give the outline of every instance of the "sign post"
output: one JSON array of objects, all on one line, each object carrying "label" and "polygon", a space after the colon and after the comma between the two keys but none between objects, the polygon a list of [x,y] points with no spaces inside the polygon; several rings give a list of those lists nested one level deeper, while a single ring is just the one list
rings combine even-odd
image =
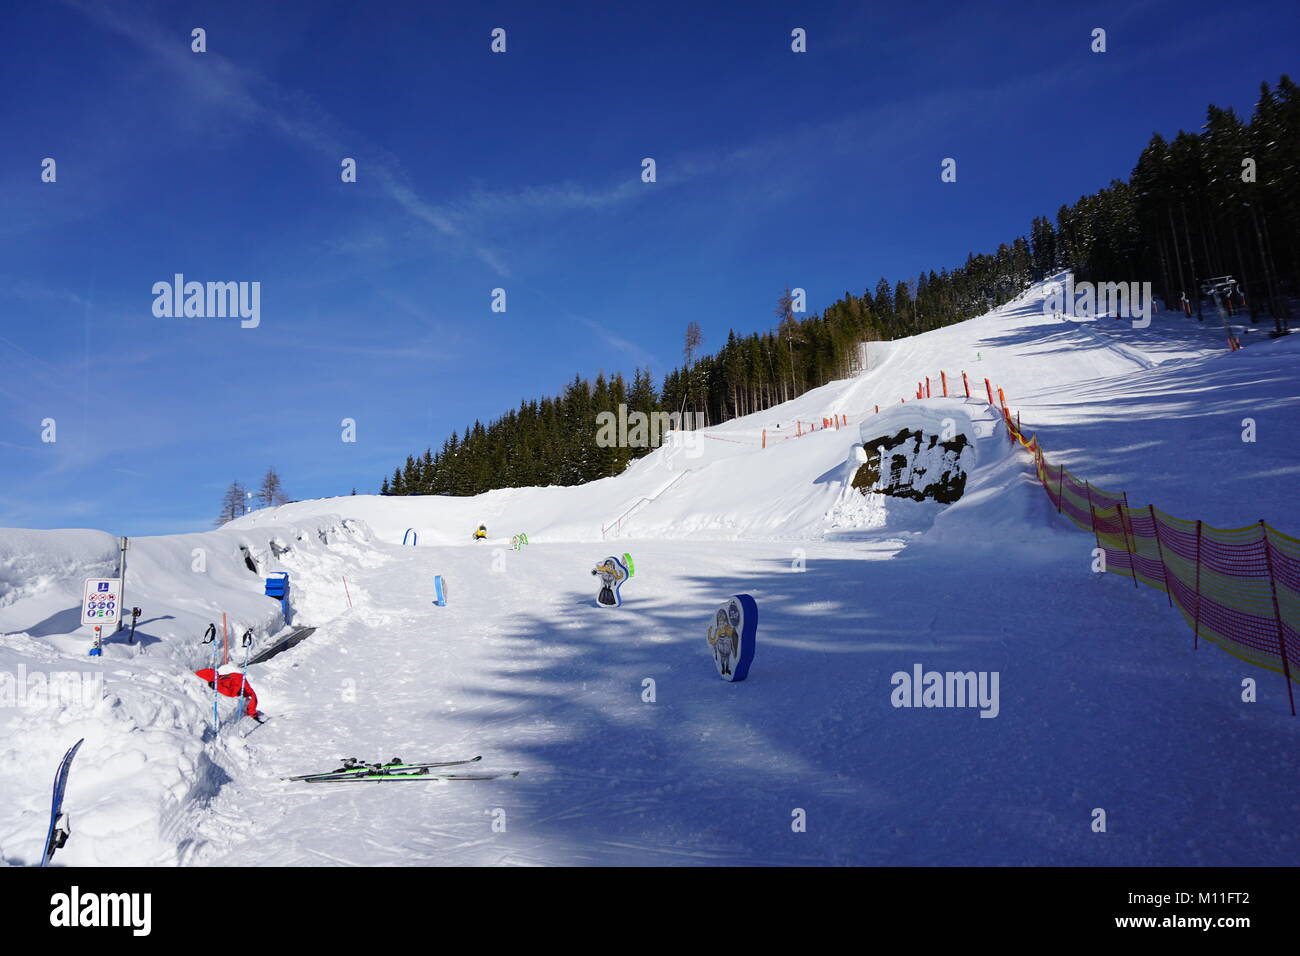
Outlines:
[{"label": "sign post", "polygon": [[[129,539],[125,536],[121,536],[119,546],[119,564],[117,577],[120,584],[124,586],[126,566],[126,555]],[[120,614],[115,629],[119,631],[123,628],[124,624]],[[121,605],[122,601],[120,600],[124,594],[124,588],[119,586],[119,599],[118,604]]]},{"label": "sign post", "polygon": [[81,626],[93,626],[95,635],[94,645],[89,652],[89,656],[101,656],[103,627],[110,626],[115,630],[121,621],[121,578],[87,578],[84,583],[83,596],[81,607]]}]

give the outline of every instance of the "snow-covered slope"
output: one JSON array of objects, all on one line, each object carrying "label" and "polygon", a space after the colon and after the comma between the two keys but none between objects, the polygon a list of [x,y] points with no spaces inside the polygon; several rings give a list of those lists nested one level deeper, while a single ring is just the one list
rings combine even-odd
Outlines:
[{"label": "snow-covered slope", "polygon": [[[291,614],[306,620],[332,619],[346,609],[341,575],[375,566],[386,559],[368,546],[371,535],[361,522],[323,519],[292,527],[270,527],[255,535],[227,529],[205,533],[133,539],[128,552],[126,602],[144,609],[131,642],[129,629],[105,637],[102,659],[88,658],[89,628],[80,628],[79,600],[83,578],[116,574],[119,540],[101,532],[0,530],[0,793],[0,855],[12,862],[36,862],[44,829],[37,835],[32,825],[48,815],[50,754],[86,737],[75,765],[78,840],[69,844],[65,859],[69,863],[138,865],[178,862],[189,839],[190,814],[220,788],[225,778],[206,739],[212,696],[191,672],[211,662],[199,641],[208,622],[224,625],[237,662],[239,636],[252,628],[259,649],[285,628],[278,603],[261,595],[264,572],[287,569],[292,574]],[[364,608],[367,596],[363,583],[351,582],[351,599]],[[221,739],[221,751],[242,747],[242,738],[236,733]]]},{"label": "snow-covered slope", "polygon": [[[851,379],[833,382],[774,408],[683,436],[634,464],[622,475],[576,487],[505,489],[470,498],[382,498],[371,496],[310,501],[252,513],[233,524],[245,528],[337,512],[364,519],[382,539],[399,543],[408,527],[426,544],[465,544],[480,521],[505,539],[520,529],[549,541],[581,541],[613,536],[735,538],[817,538],[844,525],[841,470],[853,441],[901,428],[899,400],[915,401],[916,383],[930,375],[933,395],[939,396],[939,372],[948,373],[950,395],[963,395],[961,373],[967,372],[973,399],[949,410],[960,419],[986,415],[985,377],[1002,389],[1028,432],[1037,431],[1051,457],[1103,488],[1128,491],[1134,506],[1151,501],[1166,512],[1229,527],[1265,518],[1280,528],[1295,527],[1291,498],[1276,493],[1280,481],[1300,475],[1300,448],[1288,438],[1300,427],[1300,389],[1295,381],[1300,341],[1267,339],[1258,331],[1246,350],[1229,353],[1221,324],[1159,312],[1146,330],[1112,319],[1053,318],[1042,311],[1047,281],[989,315],[911,338],[868,345],[869,370]],[[850,430],[821,430],[823,418],[847,415]],[[1255,419],[1257,441],[1244,446],[1242,419]],[[885,523],[877,505],[861,516],[864,528]],[[895,517],[910,527],[916,508],[902,508]]]},{"label": "snow-covered slope", "polygon": [[[76,609],[82,578],[116,568],[116,539],[99,531],[0,531],[0,860],[35,862],[48,814],[49,776],[65,748],[85,735],[68,794],[75,832],[59,863],[518,863],[805,862],[1152,864],[1292,862],[1297,781],[1275,758],[1294,747],[1282,680],[1211,649],[1191,653],[1184,623],[1154,595],[1090,572],[1092,540],[1055,515],[982,392],[987,376],[1049,451],[1081,476],[1177,515],[1235,527],[1264,517],[1283,530],[1300,530],[1293,498],[1277,492],[1300,468],[1292,436],[1300,433],[1300,342],[1261,340],[1228,354],[1219,328],[1164,312],[1144,331],[1114,320],[1059,320],[1043,314],[1043,287],[970,322],[869,349],[869,369],[765,412],[706,429],[639,460],[622,475],[575,488],[504,489],[469,499],[348,496],[257,511],[213,532],[133,540],[124,599],[145,609],[134,645],[115,635],[95,663]],[[951,506],[861,494],[848,486],[861,440],[916,427],[950,427],[975,443],[965,497]],[[288,626],[261,583],[275,569],[290,572],[292,623],[317,627],[310,640],[249,672],[270,722],[209,733],[210,691],[191,672],[208,661],[199,639],[209,620],[269,643]],[[279,781],[283,774],[329,768],[338,757],[433,759],[478,754],[492,767],[525,771],[511,782],[333,791]],[[999,715],[891,707],[891,674],[923,667],[1001,674]],[[749,681],[735,686],[715,679],[703,629],[720,600],[743,590],[760,602],[760,649]],[[591,565],[629,549],[638,565],[618,612],[593,607]],[[917,380],[943,371],[956,395],[965,369],[975,396],[914,400]],[[31,687],[64,671],[88,695],[45,701]],[[1090,812],[1102,806],[1116,823],[1108,834],[1092,833]],[[448,579],[450,605],[431,606],[433,575]],[[1239,702],[1242,677],[1259,680],[1260,703]],[[808,810],[808,832],[790,832],[793,809]],[[519,554],[503,546],[519,530],[533,542]],[[1242,442],[1243,418],[1254,418],[1256,442]],[[491,531],[487,544],[469,540],[480,521]],[[510,822],[504,832],[490,828],[498,808]],[[407,528],[419,533],[418,547],[400,546]]]}]

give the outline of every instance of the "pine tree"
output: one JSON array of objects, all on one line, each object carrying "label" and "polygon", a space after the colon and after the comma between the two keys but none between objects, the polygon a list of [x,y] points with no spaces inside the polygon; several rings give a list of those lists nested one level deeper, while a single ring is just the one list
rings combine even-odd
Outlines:
[{"label": "pine tree", "polygon": [[247,512],[247,496],[246,491],[242,483],[234,480],[228,487],[223,497],[219,515],[214,524],[219,527],[239,517]]},{"label": "pine tree", "polygon": [[800,324],[796,318],[793,307],[793,298],[791,288],[787,287],[779,297],[775,313],[778,320],[777,329],[778,338],[785,342],[788,358],[787,369],[790,385],[789,398],[797,397],[801,392],[796,383],[796,367],[794,345],[802,340]]},{"label": "pine tree", "polygon": [[264,507],[286,504],[288,499],[283,490],[281,480],[273,467],[268,469],[255,496],[257,501]]},{"label": "pine tree", "polygon": [[[383,482],[386,493],[472,494],[488,488],[577,483],[617,472],[651,448],[597,449],[593,424],[596,411],[614,411],[625,396],[630,411],[699,411],[707,423],[756,412],[855,371],[860,344],[893,339],[962,321],[1009,301],[1032,282],[1065,268],[1087,281],[1151,281],[1172,305],[1182,292],[1200,308],[1199,279],[1232,274],[1246,291],[1253,320],[1262,311],[1271,315],[1280,334],[1290,314],[1293,290],[1300,287],[1300,89],[1285,75],[1273,89],[1265,82],[1249,122],[1211,105],[1203,131],[1153,137],[1140,154],[1130,176],[1031,220],[1027,235],[1011,237],[990,252],[968,254],[962,264],[891,283],[885,277],[859,295],[848,292],[818,315],[795,316],[789,288],[778,298],[776,327],[742,336],[733,330],[716,354],[702,354],[703,336],[697,321],[687,323],[682,364],[663,375],[658,391],[648,371],[637,370],[629,389],[619,374],[597,376],[594,386],[579,374],[557,395],[525,403],[495,420],[452,433],[439,452],[409,463]],[[1247,177],[1242,168],[1253,163],[1258,177]]]}]

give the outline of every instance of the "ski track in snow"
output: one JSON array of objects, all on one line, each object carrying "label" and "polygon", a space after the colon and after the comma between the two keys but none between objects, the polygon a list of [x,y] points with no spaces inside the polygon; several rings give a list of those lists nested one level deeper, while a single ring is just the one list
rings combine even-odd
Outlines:
[{"label": "ski track in snow", "polygon": [[[507,557],[508,576],[490,571],[491,553],[464,548],[415,551],[366,586],[389,607],[406,607],[382,630],[343,619],[348,654],[323,641],[261,683],[290,714],[267,729],[215,801],[201,829],[209,847],[193,863],[306,865],[324,861],[385,865],[1006,863],[1143,864],[1283,861],[1295,848],[1282,831],[1296,797],[1274,762],[1289,718],[1267,710],[1248,722],[1236,717],[1231,693],[1238,671],[1223,654],[1171,646],[1167,610],[1120,579],[1081,578],[1073,561],[1017,569],[1076,613],[1041,633],[1042,608],[1001,600],[1005,567],[953,563],[942,587],[921,598],[902,590],[917,571],[906,557],[872,564],[873,593],[864,596],[853,547],[811,546],[805,572],[789,571],[788,549],[753,541],[717,549],[706,559],[691,544],[631,541],[638,567],[620,611],[599,610],[573,579],[598,550],[589,545],[537,545]],[[337,757],[455,759],[483,753],[483,769],[521,769],[519,778],[485,782],[328,785],[280,782],[279,775],[330,768]],[[918,662],[935,669],[996,669],[1002,672],[1002,714],[983,720],[972,710],[897,710],[889,706],[890,674]],[[760,649],[750,681],[732,686],[715,679],[700,625],[710,603],[743,583],[760,603]],[[426,605],[434,573],[451,573],[459,600],[442,609]],[[1096,836],[1087,828],[1093,806],[1109,808],[1111,832]],[[337,685],[346,674],[359,682],[356,701],[344,700]],[[808,833],[790,832],[795,807],[808,812]],[[1093,623],[1107,606],[1119,623],[1099,633]],[[657,681],[656,703],[639,699],[645,676]],[[492,832],[492,813],[505,811],[506,832]],[[1232,779],[1200,768],[1232,766]],[[1249,812],[1232,795],[1252,792]]]}]

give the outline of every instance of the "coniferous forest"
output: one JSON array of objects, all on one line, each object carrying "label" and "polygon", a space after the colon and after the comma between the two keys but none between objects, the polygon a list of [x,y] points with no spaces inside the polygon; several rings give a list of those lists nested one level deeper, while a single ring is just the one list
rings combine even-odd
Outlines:
[{"label": "coniferous forest", "polygon": [[1180,132],[1170,141],[1156,133],[1141,153],[1131,175],[1031,223],[1028,234],[1000,245],[994,253],[970,254],[961,266],[890,283],[883,278],[859,294],[848,292],[820,313],[801,317],[789,289],[779,296],[769,330],[741,335],[731,331],[722,347],[701,355],[702,335],[695,321],[687,327],[683,365],[667,374],[658,388],[649,370],[637,369],[630,384],[619,374],[573,379],[558,396],[526,401],[486,426],[478,421],[422,454],[409,456],[381,485],[381,494],[474,495],[493,488],[577,484],[616,474],[651,448],[598,447],[595,416],[602,411],[684,412],[711,424],[757,412],[854,372],[860,343],[894,339],[960,322],[1012,299],[1034,281],[1064,269],[1092,282],[1152,282],[1156,296],[1174,308],[1184,293],[1198,315],[1217,322],[1217,313],[1199,291],[1202,280],[1231,274],[1244,294],[1249,321],[1284,331],[1300,281],[1300,88],[1285,74],[1274,87],[1263,83],[1253,114],[1247,122],[1231,110],[1210,106],[1200,132]]}]

